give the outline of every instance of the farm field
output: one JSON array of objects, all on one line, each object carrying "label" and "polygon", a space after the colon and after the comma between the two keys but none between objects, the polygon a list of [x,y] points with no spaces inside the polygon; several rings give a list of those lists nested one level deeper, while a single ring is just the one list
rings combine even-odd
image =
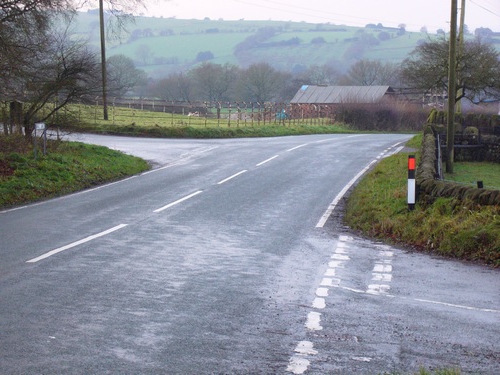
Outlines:
[{"label": "farm field", "polygon": [[[438,37],[438,35],[418,32],[402,32],[397,28],[387,28],[380,24],[361,27],[327,24],[315,24],[303,22],[261,21],[240,20],[236,21],[212,20],[185,20],[169,18],[136,17],[133,23],[129,23],[118,39],[109,40],[107,44],[107,57],[122,54],[134,60],[137,67],[145,71],[153,78],[164,77],[174,72],[185,71],[200,63],[197,59],[198,53],[210,51],[213,55],[212,63],[221,64],[229,63],[244,67],[253,63],[266,62],[283,71],[290,71],[325,64],[334,65],[339,71],[346,70],[352,62],[361,59],[370,59],[396,63],[402,62],[417,45],[419,41]],[[99,33],[98,14],[91,13],[79,13],[73,27],[74,37],[86,40],[97,49],[99,45]]]}]

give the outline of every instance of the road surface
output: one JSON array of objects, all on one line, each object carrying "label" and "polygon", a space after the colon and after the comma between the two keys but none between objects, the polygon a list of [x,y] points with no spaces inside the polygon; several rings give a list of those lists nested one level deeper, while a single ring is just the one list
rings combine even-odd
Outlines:
[{"label": "road surface", "polygon": [[260,139],[226,140],[156,140],[113,137],[82,136],[81,140],[107,145],[148,159],[156,166],[153,170],[119,182],[64,197],[0,212],[0,374],[88,374],[93,373],[140,374],[370,374],[417,371],[421,365],[429,368],[460,367],[464,373],[500,374],[500,282],[498,270],[413,253],[357,237],[341,225],[334,203],[361,172],[381,158],[395,152],[409,136],[403,135],[323,135]]}]

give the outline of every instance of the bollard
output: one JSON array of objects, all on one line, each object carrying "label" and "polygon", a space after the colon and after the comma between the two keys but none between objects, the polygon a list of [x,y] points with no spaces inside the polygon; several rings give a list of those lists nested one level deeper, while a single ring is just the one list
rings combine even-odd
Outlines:
[{"label": "bollard", "polygon": [[407,192],[408,210],[414,210],[415,206],[416,196],[416,184],[415,177],[416,161],[414,155],[408,155],[408,187]]}]

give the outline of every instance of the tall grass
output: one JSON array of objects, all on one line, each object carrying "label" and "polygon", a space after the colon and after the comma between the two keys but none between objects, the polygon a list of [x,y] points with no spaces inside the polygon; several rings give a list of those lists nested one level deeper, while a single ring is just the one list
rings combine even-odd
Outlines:
[{"label": "tall grass", "polygon": [[471,203],[457,201],[451,198],[439,198],[430,206],[417,205],[414,211],[409,211],[407,203],[407,162],[408,154],[401,153],[382,160],[358,185],[348,199],[345,221],[349,226],[370,236],[391,242],[455,258],[477,261],[495,266],[500,266],[500,207],[492,206],[481,207]]},{"label": "tall grass", "polygon": [[30,202],[66,194],[118,179],[144,171],[150,168],[144,160],[103,147],[74,142],[49,142],[47,156],[39,154],[35,160],[32,145],[19,137],[13,137],[17,140],[12,142],[12,137],[0,136],[0,200],[0,207],[7,207],[11,205]]}]

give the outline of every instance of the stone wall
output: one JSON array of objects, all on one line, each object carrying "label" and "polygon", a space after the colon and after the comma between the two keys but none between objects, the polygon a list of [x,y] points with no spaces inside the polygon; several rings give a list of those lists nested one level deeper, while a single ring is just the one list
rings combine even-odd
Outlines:
[{"label": "stone wall", "polygon": [[463,201],[467,200],[482,205],[500,205],[500,190],[481,189],[460,184],[436,179],[437,174],[436,169],[436,143],[434,134],[431,129],[424,132],[424,138],[422,144],[421,159],[417,169],[416,178],[416,183],[419,188],[419,200],[425,203],[432,203],[436,198],[443,197],[452,197]]}]

